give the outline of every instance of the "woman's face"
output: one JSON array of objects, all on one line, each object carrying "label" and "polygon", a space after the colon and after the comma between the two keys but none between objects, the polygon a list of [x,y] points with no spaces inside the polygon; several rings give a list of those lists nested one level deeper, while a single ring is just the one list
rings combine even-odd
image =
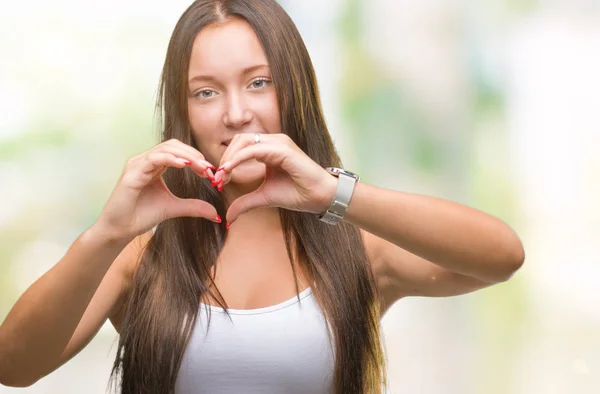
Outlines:
[{"label": "woman's face", "polygon": [[[193,46],[190,62],[188,85],[188,113],[194,140],[207,160],[217,166],[231,139],[238,133],[280,133],[280,121],[277,97],[272,81],[268,62],[261,44],[253,29],[246,21],[239,19],[231,19],[221,24],[214,24],[204,27],[196,37]],[[241,165],[232,172],[232,183],[247,183],[263,178],[265,171],[264,164],[252,160]]]}]

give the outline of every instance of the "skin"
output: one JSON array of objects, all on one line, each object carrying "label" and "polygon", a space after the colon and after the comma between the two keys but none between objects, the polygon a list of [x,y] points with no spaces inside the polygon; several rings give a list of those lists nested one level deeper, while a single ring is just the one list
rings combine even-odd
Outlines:
[{"label": "skin", "polygon": [[[194,140],[205,159],[216,166],[240,145],[240,136],[250,137],[254,145],[254,133],[261,133],[263,145],[271,135],[281,136],[279,109],[276,92],[272,82],[267,57],[253,29],[243,20],[231,19],[226,22],[207,26],[197,35],[192,49],[188,78],[188,112]],[[215,282],[231,307],[249,308],[249,304],[238,301],[247,299],[249,293],[253,294],[251,304],[267,305],[290,298],[295,292],[292,273],[286,251],[277,208],[270,203],[258,209],[254,209],[239,217],[234,227],[230,228],[226,244],[220,256]],[[266,165],[254,159],[244,161],[227,174],[227,182],[217,182],[216,187],[223,186],[222,190],[227,206],[261,187],[266,173]],[[292,184],[285,172],[272,168],[267,189],[286,194]],[[264,283],[264,273],[267,269],[271,294],[280,294],[275,300],[263,299],[260,291],[254,290]],[[308,287],[308,282],[300,271],[300,287]],[[217,171],[216,179],[220,179],[224,173]],[[302,209],[301,201],[297,201],[297,209]],[[316,170],[323,171],[320,167],[313,163]],[[311,197],[306,195],[302,202]],[[231,143],[230,148],[223,143]]]},{"label": "skin", "polygon": [[[260,232],[262,239],[276,240],[280,233],[275,207],[314,213],[326,211],[335,193],[337,180],[315,163],[279,130],[277,98],[270,80],[265,53],[255,33],[245,21],[234,19],[204,29],[197,37],[193,49],[189,76],[191,97],[188,106],[194,137],[206,159],[219,168],[214,177],[216,186],[223,191],[228,205],[227,218],[232,234],[248,234]],[[461,294],[507,280],[523,264],[524,254],[521,242],[514,232],[500,220],[477,210],[442,199],[383,189],[359,182],[356,187],[345,219],[361,228],[373,271],[382,296],[382,304],[384,311],[394,302],[407,295],[444,296]],[[255,244],[237,245],[237,249],[252,250]],[[255,144],[254,133],[261,133],[261,144]],[[233,137],[228,147],[221,143]]]},{"label": "skin", "polygon": [[[240,133],[259,133],[274,134],[280,132],[280,121],[278,103],[265,53],[252,29],[246,22],[235,19],[221,24],[215,24],[205,27],[195,39],[190,60],[188,108],[189,118],[193,133],[193,137],[199,148],[209,162],[218,165],[227,148],[225,144]],[[231,200],[257,188],[261,184],[265,174],[265,165],[254,160],[242,164],[233,172],[231,181],[227,186],[224,194]]]},{"label": "skin", "polygon": [[[222,189],[227,206],[228,236],[220,256],[215,282],[231,309],[250,309],[274,304],[292,297],[296,292],[276,207],[320,214],[326,210],[335,192],[337,180],[314,162],[281,131],[276,94],[271,83],[266,56],[254,32],[246,22],[233,19],[204,29],[196,38],[191,56],[188,111],[194,138],[200,151],[178,140],[166,141],[129,160],[119,181],[97,222],[79,237],[60,261],[21,296],[0,327],[0,384],[21,387],[29,386],[58,368],[85,347],[108,318],[120,332],[124,309],[140,254],[152,236],[151,227],[171,217],[192,216],[218,221],[215,208],[203,200],[175,198],[159,179],[166,167],[190,167],[200,176],[211,176]],[[356,186],[344,220],[354,224],[361,230],[369,260],[381,297],[382,316],[395,301],[408,296],[451,296],[466,293],[507,280],[520,268],[524,260],[523,245],[511,228],[497,218],[466,206],[437,198],[384,189],[361,182]],[[300,287],[305,288],[311,282],[299,272]],[[261,134],[261,144],[253,143],[256,132]],[[219,169],[214,174],[206,160]],[[269,294],[260,291],[269,285]],[[231,140],[228,147],[222,143]]]}]

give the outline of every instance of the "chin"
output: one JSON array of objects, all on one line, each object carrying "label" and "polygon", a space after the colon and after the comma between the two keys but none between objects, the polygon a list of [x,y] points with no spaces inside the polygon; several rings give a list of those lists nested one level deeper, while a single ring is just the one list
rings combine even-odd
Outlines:
[{"label": "chin", "polygon": [[255,160],[253,160],[241,164],[232,171],[231,178],[231,183],[240,184],[252,184],[257,183],[257,188],[264,181],[266,165]]}]

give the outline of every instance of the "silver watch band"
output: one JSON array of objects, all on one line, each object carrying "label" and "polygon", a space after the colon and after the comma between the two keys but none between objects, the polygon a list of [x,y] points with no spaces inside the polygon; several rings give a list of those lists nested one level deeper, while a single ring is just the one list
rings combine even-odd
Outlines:
[{"label": "silver watch band", "polygon": [[358,175],[338,168],[328,167],[326,170],[331,174],[338,177],[336,192],[329,207],[326,212],[318,216],[320,220],[332,225],[336,224],[343,218],[345,214],[353,194],[354,189],[356,184],[360,179]]}]

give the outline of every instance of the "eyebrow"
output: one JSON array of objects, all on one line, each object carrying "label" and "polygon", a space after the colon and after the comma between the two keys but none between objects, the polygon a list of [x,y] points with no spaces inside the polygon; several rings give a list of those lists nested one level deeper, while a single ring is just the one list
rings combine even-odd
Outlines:
[{"label": "eyebrow", "polygon": [[[265,64],[260,64],[258,65],[251,66],[243,69],[241,75],[243,76],[261,68],[269,68],[269,66]],[[203,80],[214,81],[217,79],[213,76],[207,75],[197,75],[193,77],[188,81],[190,83],[199,80]]]}]

